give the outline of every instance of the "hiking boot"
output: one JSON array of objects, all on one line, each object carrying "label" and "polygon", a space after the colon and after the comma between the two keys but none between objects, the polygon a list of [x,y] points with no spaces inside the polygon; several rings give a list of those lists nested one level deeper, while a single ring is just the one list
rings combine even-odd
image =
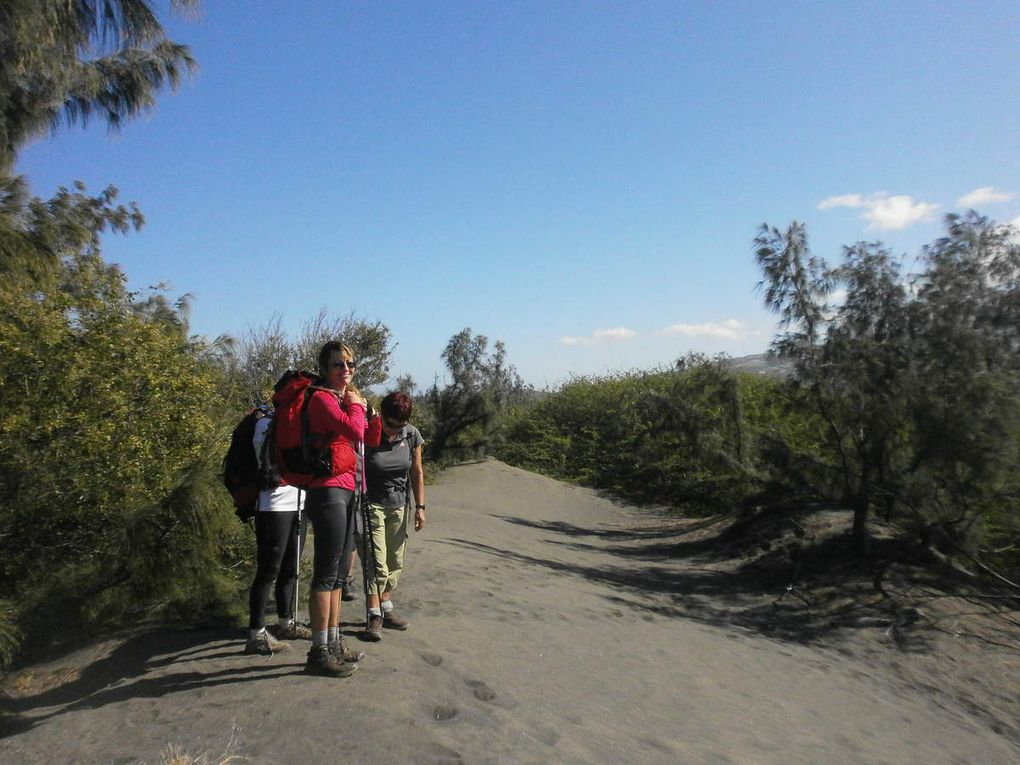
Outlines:
[{"label": "hiking boot", "polygon": [[276,631],[276,637],[281,640],[311,640],[312,637],[310,628],[305,624],[294,621],[290,621],[286,626],[277,626]]},{"label": "hiking boot", "polygon": [[352,650],[342,636],[328,644],[329,649],[333,656],[343,662],[352,663],[359,661],[366,656],[364,652]]},{"label": "hiking boot", "polygon": [[380,641],[382,637],[383,617],[375,614],[370,616],[365,633],[365,638],[372,641]]},{"label": "hiking boot", "polygon": [[383,614],[382,626],[387,629],[400,630],[400,631],[407,630],[409,626],[409,621],[398,615],[394,610],[392,610]]},{"label": "hiking boot", "polygon": [[358,595],[354,585],[353,578],[349,578],[345,579],[342,585],[341,599],[344,601],[353,601],[357,599]]},{"label": "hiking boot", "polygon": [[277,652],[287,650],[290,645],[278,641],[264,629],[257,636],[248,639],[245,646],[244,653],[249,655],[254,654],[270,656]]},{"label": "hiking boot", "polygon": [[316,675],[345,678],[354,673],[358,668],[356,664],[343,662],[332,654],[328,646],[321,645],[312,647],[307,656],[305,672]]}]

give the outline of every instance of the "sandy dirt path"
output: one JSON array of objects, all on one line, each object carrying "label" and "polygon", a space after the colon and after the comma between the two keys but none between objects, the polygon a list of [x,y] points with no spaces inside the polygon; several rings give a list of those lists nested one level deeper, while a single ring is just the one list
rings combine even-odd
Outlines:
[{"label": "sandy dirt path", "polygon": [[[368,654],[359,672],[345,681],[303,675],[305,643],[270,658],[244,656],[238,630],[151,631],[95,645],[29,672],[35,691],[9,699],[0,746],[0,761],[14,763],[159,763],[170,747],[215,764],[231,754],[251,763],[785,763],[1020,763],[1020,747],[981,716],[890,671],[896,662],[875,661],[846,645],[786,641],[728,624],[717,601],[695,559],[648,555],[664,543],[652,518],[579,489],[491,461],[451,469],[429,488],[429,526],[411,539],[407,572],[394,600],[413,624],[407,633],[386,632],[384,642],[359,644]],[[360,600],[343,614],[351,633],[361,617]]]}]

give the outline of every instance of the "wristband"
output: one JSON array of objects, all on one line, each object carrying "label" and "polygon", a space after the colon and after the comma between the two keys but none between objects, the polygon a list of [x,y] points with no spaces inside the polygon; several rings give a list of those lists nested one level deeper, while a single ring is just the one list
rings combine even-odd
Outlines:
[{"label": "wristband", "polygon": [[415,507],[416,510],[425,510],[426,506],[423,504],[416,504]]}]

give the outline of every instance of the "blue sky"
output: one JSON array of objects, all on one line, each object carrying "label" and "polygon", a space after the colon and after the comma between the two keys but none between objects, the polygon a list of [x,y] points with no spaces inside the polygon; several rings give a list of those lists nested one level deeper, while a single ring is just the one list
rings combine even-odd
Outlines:
[{"label": "blue sky", "polygon": [[776,324],[761,307],[751,243],[759,225],[805,220],[814,251],[834,261],[845,243],[879,239],[909,257],[940,234],[943,214],[971,206],[1001,222],[1020,219],[1020,4],[1013,2],[386,2],[207,0],[200,21],[169,21],[171,37],[190,46],[201,70],[175,94],[165,94],[152,112],[111,135],[99,124],[41,139],[23,152],[18,165],[41,197],[80,178],[95,192],[112,183],[147,216],[141,233],[106,239],[103,253],[125,269],[134,288],[168,282],[171,295],[193,293],[192,331],[206,335],[241,334],[279,314],[292,333],[321,308],[385,322],[398,342],[392,371],[426,384],[443,371],[439,354],[449,338],[464,327],[506,343],[509,359],[529,383],[553,387],[571,376],[667,365],[689,350],[738,356],[766,349]]}]

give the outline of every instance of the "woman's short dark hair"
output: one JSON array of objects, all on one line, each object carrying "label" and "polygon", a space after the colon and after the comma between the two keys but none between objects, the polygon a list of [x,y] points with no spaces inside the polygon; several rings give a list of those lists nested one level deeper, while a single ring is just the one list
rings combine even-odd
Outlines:
[{"label": "woman's short dark hair", "polygon": [[338,340],[332,340],[325,343],[321,348],[318,355],[318,363],[320,374],[324,376],[328,372],[328,368],[333,352],[340,352],[344,359],[350,361],[354,361],[354,354],[352,348]]},{"label": "woman's short dark hair", "polygon": [[383,416],[387,419],[398,422],[407,422],[410,418],[413,406],[413,402],[409,395],[401,391],[396,391],[388,394],[382,401],[380,405],[380,410]]}]

